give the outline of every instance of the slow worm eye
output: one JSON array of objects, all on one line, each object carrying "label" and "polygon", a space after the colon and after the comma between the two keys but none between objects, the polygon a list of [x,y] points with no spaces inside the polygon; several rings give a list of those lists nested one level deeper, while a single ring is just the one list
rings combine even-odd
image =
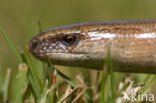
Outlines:
[{"label": "slow worm eye", "polygon": [[37,47],[38,43],[39,42],[36,42],[32,43],[31,49],[32,48],[33,49]]},{"label": "slow worm eye", "polygon": [[76,35],[68,35],[63,38],[63,42],[68,45],[71,45],[76,43],[78,39]]}]

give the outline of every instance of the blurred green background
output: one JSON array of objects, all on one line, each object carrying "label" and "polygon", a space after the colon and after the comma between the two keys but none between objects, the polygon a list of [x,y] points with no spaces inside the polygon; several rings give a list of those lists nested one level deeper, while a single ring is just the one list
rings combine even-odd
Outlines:
[{"label": "blurred green background", "polygon": [[[66,25],[79,23],[86,22],[101,21],[124,20],[132,20],[155,19],[156,17],[156,0],[0,0],[0,24],[4,27],[12,41],[16,45],[17,49],[22,48],[26,47],[25,46],[33,36],[38,34],[39,32],[38,21],[42,22],[41,23],[41,27],[43,31],[48,29]],[[15,68],[17,65],[17,61],[15,57],[11,51],[3,37],[0,34],[0,66],[3,68],[8,68],[6,67]]]}]

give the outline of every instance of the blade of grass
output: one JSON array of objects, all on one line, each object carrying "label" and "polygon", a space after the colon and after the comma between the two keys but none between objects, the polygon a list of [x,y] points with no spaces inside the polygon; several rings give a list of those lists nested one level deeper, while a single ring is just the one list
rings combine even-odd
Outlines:
[{"label": "blade of grass", "polygon": [[49,92],[47,101],[48,99],[48,102],[46,103],[54,103],[55,95],[55,89],[56,91],[55,87],[51,86]]},{"label": "blade of grass", "polygon": [[115,97],[114,84],[114,73],[111,59],[110,49],[108,48],[107,56],[108,66],[110,71],[110,75],[111,83],[110,82],[111,86],[111,97],[112,103],[116,102],[115,101]]},{"label": "blade of grass", "polygon": [[[108,101],[114,103],[115,98],[114,85],[114,75],[113,68],[111,60],[111,55],[109,49],[108,49],[106,61],[105,61],[102,73],[101,87],[100,96],[100,103],[104,103],[108,100],[106,99],[110,100]],[[110,86],[111,95],[107,94],[105,88],[106,90],[106,85],[108,84],[105,84],[109,82],[107,82],[108,76],[108,71],[107,73],[108,70],[109,69],[110,82],[111,88]]]},{"label": "blade of grass", "polygon": [[29,54],[25,53],[25,55],[26,61],[29,67],[29,72],[30,72],[28,76],[30,83],[34,91],[35,95],[36,98],[40,98],[42,90],[41,86],[40,85],[39,79],[38,79],[34,70],[34,68],[29,56]]},{"label": "blade of grass", "polygon": [[[55,92],[56,94],[56,87],[57,87],[59,86],[56,84],[57,71],[55,70],[54,69],[53,76],[52,84],[50,84],[49,92],[48,96],[49,95],[47,99],[48,100],[47,103],[54,103],[55,96],[57,99]],[[56,86],[56,85],[57,85],[57,86]]]},{"label": "blade of grass", "polygon": [[8,89],[10,81],[11,73],[11,69],[8,69],[6,74],[4,86],[3,84],[3,91],[2,89],[3,93],[3,97],[4,103],[7,101],[8,97]]},{"label": "blade of grass", "polygon": [[33,90],[32,91],[34,94],[34,96],[36,99],[40,97],[41,95],[41,93],[38,89],[37,87],[36,89],[36,85],[33,78],[31,74],[29,72],[28,77],[29,81]]},{"label": "blade of grass", "polygon": [[108,75],[107,69],[108,69],[107,63],[108,62],[104,63],[104,65],[102,73],[101,87],[99,88],[101,88],[100,93],[100,103],[105,103],[106,101],[106,97],[105,90],[106,82]]},{"label": "blade of grass", "polygon": [[38,25],[39,33],[43,32],[42,31],[41,23],[42,22],[38,21]]},{"label": "blade of grass", "polygon": [[43,92],[42,93],[40,100],[39,98],[39,103],[46,103],[47,97],[47,96],[49,93],[48,84],[48,80],[46,80],[46,81]]},{"label": "blade of grass", "polygon": [[156,76],[154,75],[150,75],[145,83],[146,83],[144,88],[141,93],[143,94],[144,93],[156,82]]},{"label": "blade of grass", "polygon": [[0,26],[0,31],[2,35],[2,37],[3,35],[6,40],[9,46],[13,52],[16,56],[20,63],[22,63],[23,62],[21,57],[19,53],[17,51],[15,47],[11,41],[7,34],[1,25]]},{"label": "blade of grass", "polygon": [[16,79],[14,85],[13,91],[12,98],[11,102],[14,103],[23,103],[22,98],[23,100],[23,96],[25,92],[28,85],[27,77],[28,67],[26,64],[20,64],[18,69],[18,73],[16,77]]},{"label": "blade of grass", "polygon": [[[91,83],[92,80],[91,75],[91,71],[88,69],[81,69],[81,71],[83,75],[84,79],[83,82],[89,87],[93,86],[92,85],[92,81]],[[92,98],[93,98],[93,90],[92,89],[88,89],[87,92],[89,97]],[[91,102],[90,100],[89,102]]]}]

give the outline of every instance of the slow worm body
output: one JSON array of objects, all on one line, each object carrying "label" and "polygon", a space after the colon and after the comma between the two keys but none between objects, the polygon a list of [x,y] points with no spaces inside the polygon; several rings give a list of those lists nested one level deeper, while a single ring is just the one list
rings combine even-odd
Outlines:
[{"label": "slow worm body", "polygon": [[120,72],[126,72],[149,73],[156,73],[156,20],[144,20],[142,21],[124,21],[104,22],[86,23],[67,26],[62,27],[49,30],[39,34],[32,39],[29,44],[29,49],[32,54],[39,59],[46,61],[48,57],[54,64],[59,65],[72,66],[83,67],[87,68],[102,69],[104,62],[106,59],[108,48],[110,49],[111,57],[113,65],[115,71]]}]

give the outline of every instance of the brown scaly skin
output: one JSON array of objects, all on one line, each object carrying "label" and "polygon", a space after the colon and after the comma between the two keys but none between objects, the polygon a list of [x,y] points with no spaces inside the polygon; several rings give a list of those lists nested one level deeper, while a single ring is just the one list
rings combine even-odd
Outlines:
[{"label": "brown scaly skin", "polygon": [[29,45],[29,49],[32,54],[36,57],[42,60],[46,61],[48,56],[52,63],[58,65],[73,66],[89,68],[98,69],[98,70],[102,69],[105,60],[107,55],[108,48],[110,48],[111,57],[113,64],[114,70],[118,72],[126,72],[149,73],[156,73],[156,20],[144,20],[142,21],[126,21],[106,22],[102,22],[88,23],[72,25],[54,29],[49,30],[42,33],[36,36],[30,41]]}]

